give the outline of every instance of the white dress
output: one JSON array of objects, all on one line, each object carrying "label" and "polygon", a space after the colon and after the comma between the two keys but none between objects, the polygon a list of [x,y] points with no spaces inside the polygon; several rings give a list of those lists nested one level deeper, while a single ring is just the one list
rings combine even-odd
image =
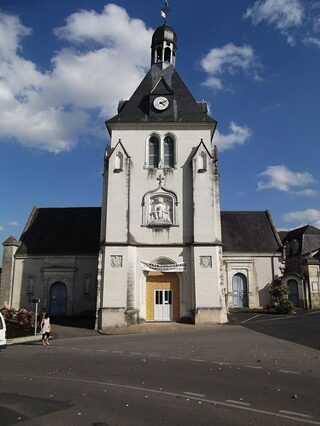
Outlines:
[{"label": "white dress", "polygon": [[48,318],[42,320],[42,325],[41,332],[42,334],[47,333],[51,332],[50,331],[50,319]]}]

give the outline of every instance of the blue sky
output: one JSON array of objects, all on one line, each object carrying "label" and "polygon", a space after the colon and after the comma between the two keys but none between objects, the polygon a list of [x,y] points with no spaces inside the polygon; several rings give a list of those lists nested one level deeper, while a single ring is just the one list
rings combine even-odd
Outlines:
[{"label": "blue sky", "polygon": [[[32,207],[99,206],[101,202],[101,178],[103,151],[109,139],[103,121],[115,114],[118,99],[130,97],[148,69],[150,62],[150,42],[153,30],[163,22],[160,16],[161,0],[120,0],[113,2],[81,0],[0,0],[0,241],[13,234],[18,239]],[[221,206],[223,210],[269,210],[278,229],[292,228],[308,223],[320,227],[320,178],[319,165],[320,143],[320,0],[171,0],[168,22],[178,34],[177,70],[197,100],[207,99],[211,114],[219,123],[214,140],[219,149],[219,165],[221,177]]]}]

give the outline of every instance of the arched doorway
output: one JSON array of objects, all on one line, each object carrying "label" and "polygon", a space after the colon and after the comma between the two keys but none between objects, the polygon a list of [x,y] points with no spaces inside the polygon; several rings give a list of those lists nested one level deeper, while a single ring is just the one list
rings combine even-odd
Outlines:
[{"label": "arched doorway", "polygon": [[248,307],[247,281],[246,276],[240,273],[238,273],[233,276],[232,283],[233,305],[235,307],[243,308],[244,307]]},{"label": "arched doorway", "polygon": [[146,321],[178,321],[180,318],[180,302],[179,279],[176,273],[165,273],[158,271],[148,273],[146,284]]},{"label": "arched doorway", "polygon": [[49,311],[51,316],[62,316],[67,314],[67,289],[65,284],[61,282],[56,282],[51,286],[50,291],[50,300]]},{"label": "arched doorway", "polygon": [[298,284],[296,280],[292,279],[291,279],[287,281],[288,293],[288,299],[294,306],[298,306],[299,304],[299,299]]}]

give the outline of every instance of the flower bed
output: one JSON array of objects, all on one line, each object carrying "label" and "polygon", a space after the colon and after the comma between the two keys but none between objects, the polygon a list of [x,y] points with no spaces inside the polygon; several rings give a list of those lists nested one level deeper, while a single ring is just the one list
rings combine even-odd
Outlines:
[{"label": "flower bed", "polygon": [[[36,315],[34,311],[28,311],[25,309],[20,309],[18,310],[4,306],[0,310],[4,317],[6,324],[7,329],[6,336],[8,339],[16,337],[26,336],[34,334],[35,320]],[[38,313],[38,319],[37,324],[40,325],[40,317]]]}]

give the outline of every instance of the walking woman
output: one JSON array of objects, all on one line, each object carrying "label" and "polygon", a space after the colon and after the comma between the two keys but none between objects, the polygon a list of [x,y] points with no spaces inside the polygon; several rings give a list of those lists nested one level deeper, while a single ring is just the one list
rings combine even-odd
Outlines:
[{"label": "walking woman", "polygon": [[44,346],[49,345],[49,339],[51,328],[49,315],[46,313],[42,319],[40,327],[41,327],[42,341],[42,345]]}]

